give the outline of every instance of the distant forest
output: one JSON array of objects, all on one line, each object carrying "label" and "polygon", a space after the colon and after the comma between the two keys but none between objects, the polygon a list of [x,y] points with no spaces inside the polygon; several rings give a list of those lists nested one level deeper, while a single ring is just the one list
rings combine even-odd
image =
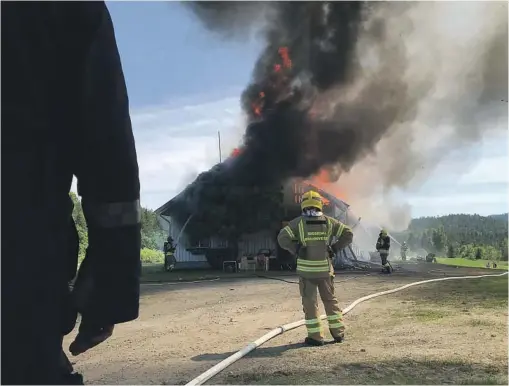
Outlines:
[{"label": "distant forest", "polygon": [[487,216],[459,214],[436,217],[425,217],[413,219],[406,231],[394,234],[395,238],[401,242],[406,241],[410,249],[417,249],[421,248],[439,255],[450,257],[461,257],[473,259],[508,260],[508,214]]},{"label": "distant forest", "polygon": [[[141,208],[141,246],[143,250],[157,250],[161,249],[166,236],[162,229],[160,227],[157,220],[157,216],[154,211],[146,208]],[[80,199],[78,197],[73,191],[69,194],[73,201],[74,206],[73,213],[73,218],[75,222],[80,242],[79,249],[79,261],[83,260],[88,244],[88,237],[87,226]]]},{"label": "distant forest", "polygon": [[[458,214],[436,217],[425,217],[413,219],[406,231],[392,234],[399,242],[406,241],[411,250],[424,249],[429,252],[433,252],[439,256],[458,257],[473,259],[508,260],[508,214],[504,214],[488,216]],[[141,222],[142,226],[142,250],[160,250],[166,235],[159,226],[155,212],[149,209],[142,208]],[[74,204],[73,218],[76,224],[80,240],[79,259],[83,259],[88,242],[87,228],[80,201],[76,194],[70,193]]]}]

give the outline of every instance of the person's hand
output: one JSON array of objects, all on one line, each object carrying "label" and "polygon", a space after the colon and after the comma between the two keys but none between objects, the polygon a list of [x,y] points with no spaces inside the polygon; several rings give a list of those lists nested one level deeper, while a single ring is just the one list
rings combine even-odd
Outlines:
[{"label": "person's hand", "polygon": [[109,338],[112,334],[114,329],[114,325],[106,326],[99,326],[89,322],[82,320],[79,330],[78,334],[75,339],[70,345],[69,348],[70,353],[74,356],[76,356],[85,352],[103,342]]},{"label": "person's hand", "polygon": [[95,282],[90,267],[89,262],[86,257],[80,268],[72,293],[73,304],[75,308],[82,316],[78,334],[75,339],[70,345],[69,350],[73,356],[75,356],[85,352],[108,339],[113,334],[114,325],[104,323],[98,317],[98,312],[94,308],[94,298],[97,299],[99,295],[96,293]]}]

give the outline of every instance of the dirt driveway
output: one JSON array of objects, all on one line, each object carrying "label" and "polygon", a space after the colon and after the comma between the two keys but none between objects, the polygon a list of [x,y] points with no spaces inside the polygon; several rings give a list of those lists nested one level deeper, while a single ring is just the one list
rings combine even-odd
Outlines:
[{"label": "dirt driveway", "polygon": [[[143,285],[140,317],[137,321],[117,326],[114,336],[107,342],[76,358],[70,357],[76,369],[84,374],[86,383],[99,384],[183,384],[195,377],[232,353],[279,325],[302,319],[301,306],[297,285],[276,280],[258,279],[229,281],[222,280],[197,284],[172,285],[168,284]],[[336,291],[343,306],[364,295],[426,278],[456,275],[490,273],[484,270],[458,269],[440,266],[432,271],[428,267],[405,267],[391,276],[381,275],[373,271],[371,275],[344,273],[337,275]],[[273,361],[254,356],[240,361],[210,383],[242,383],[235,375],[244,367],[271,366],[273,372],[286,365],[284,361]],[[306,332],[302,327],[268,342],[267,347],[282,347],[284,352],[298,347]],[[382,302],[362,304],[362,314],[374,318]],[[347,323],[355,324],[360,316],[355,312],[345,318]],[[294,355],[289,364],[289,369],[298,362],[300,357]],[[64,340],[66,349],[74,336],[74,332]],[[276,358],[282,356],[282,350],[276,350],[270,355]],[[303,348],[292,352],[302,351],[303,359],[311,349]],[[385,326],[380,326],[380,336],[386,332]],[[351,342],[351,350],[359,350]],[[353,332],[352,340],[360,332]],[[249,383],[256,381],[250,378]]]}]

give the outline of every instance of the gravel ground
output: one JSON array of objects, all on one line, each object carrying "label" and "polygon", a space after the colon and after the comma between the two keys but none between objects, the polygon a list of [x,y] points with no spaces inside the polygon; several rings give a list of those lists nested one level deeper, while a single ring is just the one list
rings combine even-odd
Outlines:
[{"label": "gravel ground", "polygon": [[[276,280],[260,279],[222,280],[191,284],[163,284],[143,285],[139,320],[117,326],[114,334],[108,341],[84,354],[74,358],[68,354],[76,369],[84,375],[86,384],[183,384],[205,371],[216,363],[277,326],[302,319],[301,303],[297,285]],[[399,267],[393,275],[380,275],[374,269],[371,274],[342,272],[336,276],[336,291],[342,307],[360,297],[375,292],[397,287],[407,283],[433,277],[495,273],[482,269],[468,269],[426,264],[406,264]],[[297,348],[306,334],[302,327],[269,341],[267,347],[281,347],[268,353],[270,358],[281,356],[282,352]],[[237,371],[247,365],[256,367],[261,359],[264,366],[271,366],[271,362],[255,357],[241,360],[212,382],[232,382],[231,371]],[[370,302],[362,305],[362,314],[371,315],[377,310]],[[66,349],[75,335],[75,330],[64,341]],[[347,315],[346,322],[355,323],[355,315]],[[274,368],[279,368],[283,364],[274,362]],[[311,349],[302,348],[303,355]],[[296,277],[284,279],[296,281]],[[233,383],[241,381],[233,377]],[[262,348],[256,351],[263,353]]]}]

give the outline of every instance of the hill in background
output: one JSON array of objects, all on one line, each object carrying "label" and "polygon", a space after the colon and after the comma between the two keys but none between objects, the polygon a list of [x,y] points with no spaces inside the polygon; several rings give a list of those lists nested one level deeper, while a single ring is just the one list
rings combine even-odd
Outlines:
[{"label": "hill in background", "polygon": [[507,222],[509,221],[509,214],[507,213],[503,214],[498,214],[487,216],[494,219],[503,220]]},{"label": "hill in background", "polygon": [[392,234],[400,242],[406,241],[411,249],[423,248],[430,252],[451,257],[459,257],[479,259],[508,260],[508,213],[486,216],[463,214],[456,214],[434,217],[424,217],[413,219],[406,231]]}]

